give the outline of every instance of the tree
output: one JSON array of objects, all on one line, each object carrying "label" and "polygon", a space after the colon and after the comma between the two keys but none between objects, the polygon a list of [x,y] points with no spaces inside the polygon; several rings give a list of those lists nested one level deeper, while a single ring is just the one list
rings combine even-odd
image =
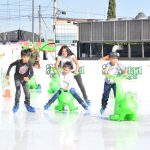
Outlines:
[{"label": "tree", "polygon": [[116,18],[116,0],[109,0],[109,3],[107,15],[107,19]]}]

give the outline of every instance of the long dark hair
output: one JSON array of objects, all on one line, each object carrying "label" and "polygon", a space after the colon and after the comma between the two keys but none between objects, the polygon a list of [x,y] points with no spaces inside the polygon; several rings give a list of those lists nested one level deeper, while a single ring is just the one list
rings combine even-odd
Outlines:
[{"label": "long dark hair", "polygon": [[63,45],[60,49],[58,53],[58,56],[62,56],[62,53],[63,49],[66,49],[67,53],[67,56],[70,56],[75,54],[69,49],[67,45]]}]

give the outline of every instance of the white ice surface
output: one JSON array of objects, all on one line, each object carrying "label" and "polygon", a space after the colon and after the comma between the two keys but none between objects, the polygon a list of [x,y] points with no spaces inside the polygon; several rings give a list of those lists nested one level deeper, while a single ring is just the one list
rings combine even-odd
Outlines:
[{"label": "white ice surface", "polygon": [[[136,99],[138,104],[138,120],[133,122],[126,121],[118,122],[108,120],[108,116],[113,113],[114,103],[114,98],[111,92],[109,102],[104,116],[100,119],[99,111],[101,103],[101,99],[103,88],[103,79],[100,70],[94,68],[93,64],[91,62],[87,65],[91,69],[85,68],[86,74],[82,76],[84,84],[86,88],[88,95],[91,100],[92,104],[90,112],[85,112],[76,101],[76,105],[80,108],[77,112],[73,113],[60,113],[54,111],[54,104],[51,109],[47,111],[43,110],[44,105],[50,97],[47,92],[48,88],[49,82],[48,78],[44,77],[40,79],[44,82],[44,87],[42,84],[42,93],[40,94],[33,91],[31,93],[31,103],[36,109],[36,113],[31,113],[27,112],[23,104],[24,98],[23,91],[20,101],[20,107],[17,113],[15,114],[11,111],[14,103],[14,98],[15,88],[12,79],[11,84],[11,93],[12,97],[9,99],[2,97],[2,91],[0,91],[0,150],[150,150],[150,97],[148,85],[150,85],[149,72],[143,71],[144,75],[141,79],[139,78],[134,84],[134,81],[129,84],[126,89],[135,92]],[[45,71],[43,67],[43,72]],[[79,93],[81,92],[77,89]],[[98,66],[98,63],[95,64]]]},{"label": "white ice surface", "polygon": [[76,103],[80,109],[76,112],[72,113],[67,113],[55,112],[52,105],[51,109],[47,111],[43,110],[43,106],[50,96],[46,92],[42,92],[41,94],[31,91],[31,104],[36,107],[36,113],[31,113],[27,112],[24,106],[23,102],[24,98],[22,93],[20,107],[17,113],[13,115],[12,109],[14,102],[14,98],[12,90],[12,98],[8,99],[3,97],[0,98],[0,150],[143,150],[149,150],[150,144],[150,110],[148,109],[150,105],[150,101],[145,101],[148,103],[144,104],[140,103],[140,109],[145,109],[145,111],[139,112],[139,117],[138,121],[132,122],[127,121],[119,122],[112,121],[108,120],[108,117],[113,111],[114,100],[112,94],[109,103],[108,107],[103,118],[100,118],[99,112],[100,104],[98,106],[95,98],[92,102],[91,112],[86,112]]}]

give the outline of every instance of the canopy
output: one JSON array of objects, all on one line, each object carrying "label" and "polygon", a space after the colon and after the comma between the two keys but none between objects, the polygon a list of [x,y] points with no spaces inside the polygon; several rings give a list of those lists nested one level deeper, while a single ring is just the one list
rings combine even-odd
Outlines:
[{"label": "canopy", "polygon": [[51,51],[51,52],[56,50],[54,43],[44,42],[34,42],[34,45],[33,43],[29,41],[26,41],[22,43],[22,47],[23,49],[27,49],[31,47],[32,46],[34,46],[36,50],[45,51]]}]

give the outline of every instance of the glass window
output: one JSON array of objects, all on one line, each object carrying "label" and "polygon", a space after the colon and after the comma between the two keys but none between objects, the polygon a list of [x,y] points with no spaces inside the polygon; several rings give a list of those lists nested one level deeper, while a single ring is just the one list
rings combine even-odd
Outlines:
[{"label": "glass window", "polygon": [[150,57],[150,44],[144,44],[144,57]]},{"label": "glass window", "polygon": [[98,58],[102,57],[101,44],[99,43],[93,43],[91,44],[92,52],[92,57],[97,58]]},{"label": "glass window", "polygon": [[103,47],[103,56],[109,55],[109,54],[112,50],[113,45],[109,44],[104,44]]},{"label": "glass window", "polygon": [[90,44],[88,43],[80,43],[80,58],[88,58],[90,54]]},{"label": "glass window", "polygon": [[135,44],[131,44],[131,57],[142,57],[142,45],[137,43]]},{"label": "glass window", "polygon": [[122,50],[116,51],[119,53],[120,57],[128,57],[128,45],[126,44],[127,45],[122,45]]}]

